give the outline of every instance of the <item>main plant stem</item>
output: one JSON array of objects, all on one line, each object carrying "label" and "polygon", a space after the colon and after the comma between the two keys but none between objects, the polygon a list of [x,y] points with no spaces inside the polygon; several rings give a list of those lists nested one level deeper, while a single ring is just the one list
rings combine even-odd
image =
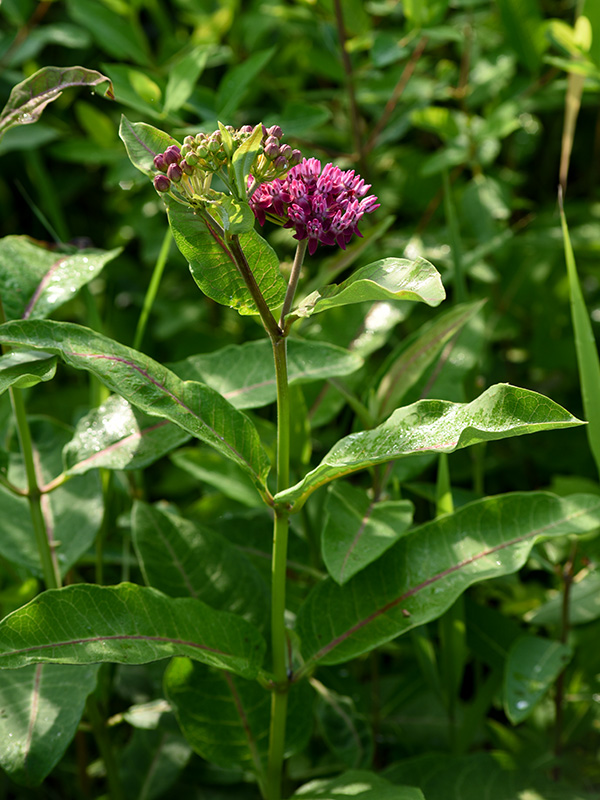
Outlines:
[{"label": "main plant stem", "polygon": [[[285,624],[286,578],[287,549],[289,526],[288,513],[280,508],[275,510],[272,565],[272,610],[271,625],[273,664],[273,672],[276,685],[272,695],[269,751],[267,775],[266,800],[281,800],[281,783],[285,744],[285,733],[289,685],[287,663],[287,638]],[[277,490],[281,491],[289,486],[290,411],[287,368],[286,337],[272,338],[276,374],[277,396]]]}]

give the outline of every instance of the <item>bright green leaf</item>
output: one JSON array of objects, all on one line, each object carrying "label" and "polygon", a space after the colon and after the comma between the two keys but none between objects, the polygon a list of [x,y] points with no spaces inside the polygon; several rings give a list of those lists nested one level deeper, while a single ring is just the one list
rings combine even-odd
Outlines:
[{"label": "bright green leaf", "polygon": [[369,301],[409,300],[424,302],[431,306],[438,306],[446,296],[438,271],[429,262],[421,258],[411,261],[406,259],[386,258],[359,269],[345,281],[339,285],[330,285],[314,292],[303,300],[292,312],[292,318],[304,318],[337,306]]},{"label": "bright green leaf", "polygon": [[[255,304],[237,268],[235,260],[217,227],[210,224],[191,210],[176,203],[170,203],[168,211],[170,224],[176,244],[189,263],[192,276],[203,293],[220,304],[234,308],[241,314],[259,314]],[[279,259],[268,243],[254,231],[239,235],[239,241],[246,258],[269,308],[274,309],[283,303],[286,285],[279,270]]]},{"label": "bright green leaf", "polygon": [[[569,625],[575,625],[586,624],[600,618],[600,574],[593,571],[571,585],[569,600]],[[563,605],[563,593],[558,593],[548,601],[526,615],[527,621],[532,624],[544,626],[549,625],[558,626],[562,623]]]},{"label": "bright green leaf", "polygon": [[262,503],[254,485],[245,472],[230,460],[225,459],[218,453],[208,448],[202,447],[190,447],[177,450],[171,457],[172,462],[197,480],[212,486],[222,494],[250,508],[254,508]]},{"label": "bright green leaf", "polygon": [[159,153],[163,152],[171,145],[180,145],[177,141],[162,131],[146,123],[132,123],[123,114],[120,126],[119,135],[125,145],[129,158],[134,166],[149,177],[153,177],[156,173],[153,163],[154,157]]},{"label": "bright green leaf", "polygon": [[123,582],[116,586],[106,587],[90,584],[79,584],[44,592],[29,603],[0,621],[0,669],[13,669],[37,663],[84,664],[111,662],[126,664],[140,664],[180,655],[251,678],[255,677],[262,662],[265,644],[258,631],[248,622],[235,615],[213,609],[197,599],[168,597],[154,589]]},{"label": "bright green leaf", "polygon": [[66,473],[70,475],[81,474],[95,468],[120,469],[140,469],[154,462],[167,453],[189,440],[190,434],[177,425],[167,420],[156,420],[133,407],[129,402],[119,395],[112,395],[100,406],[93,409],[78,422],[73,437],[63,450],[63,460]]},{"label": "bright green leaf", "polygon": [[303,656],[309,662],[333,664],[349,660],[441,615],[470,584],[517,571],[525,562],[537,539],[587,533],[600,525],[600,498],[592,495],[573,495],[566,499],[542,492],[501,495],[474,502],[418,528],[387,551],[386,556],[367,567],[341,588],[330,578],[315,586],[300,610],[297,619],[297,630],[301,640]]},{"label": "bright green leaf", "polygon": [[263,69],[273,56],[276,48],[272,48],[256,52],[246,58],[243,62],[232,67],[225,75],[219,85],[217,93],[217,110],[219,118],[227,123],[231,115],[239,106],[245,93]]},{"label": "bright green leaf", "polygon": [[423,400],[396,410],[387,421],[373,429],[352,434],[338,441],[317,467],[310,472],[296,485],[276,495],[277,502],[300,506],[312,492],[329,481],[376,464],[421,452],[449,452],[479,443],[551,429],[574,427],[582,423],[553,401],[532,391],[504,384],[498,384],[487,389],[479,398],[467,404],[438,400]]},{"label": "bright green leaf", "polygon": [[201,44],[196,46],[179,58],[169,71],[169,76],[167,84],[163,111],[167,115],[180,110],[190,97],[206,65],[207,60],[214,46],[207,44]]},{"label": "bright green leaf", "polygon": [[0,290],[7,319],[29,318],[38,319],[46,317],[72,298],[79,289],[98,276],[106,264],[120,254],[121,248],[105,251],[94,249],[79,250],[66,246],[62,249],[52,250],[25,236],[8,236],[0,240]]},{"label": "bright green leaf", "polygon": [[10,322],[0,327],[0,341],[36,347],[59,354],[66,363],[78,369],[84,369],[96,375],[110,388],[151,416],[157,416],[175,423],[237,463],[250,474],[260,492],[264,493],[266,477],[269,471],[269,460],[260,442],[255,426],[247,417],[235,409],[215,391],[200,383],[182,381],[165,367],[140,353],[86,328],[74,324],[43,321]]},{"label": "bright green leaf", "polygon": [[26,388],[34,385],[42,381],[47,381],[53,379],[56,369],[56,357],[40,351],[14,351],[0,356],[0,394],[4,392],[11,386],[18,388]]}]

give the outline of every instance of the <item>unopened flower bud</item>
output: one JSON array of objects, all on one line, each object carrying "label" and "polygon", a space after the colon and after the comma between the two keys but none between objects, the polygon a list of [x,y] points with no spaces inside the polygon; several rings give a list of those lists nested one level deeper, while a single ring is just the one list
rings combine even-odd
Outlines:
[{"label": "unopened flower bud", "polygon": [[214,140],[216,139],[211,139],[208,144],[208,149],[211,153],[215,153],[220,149],[221,145],[220,141]]},{"label": "unopened flower bud", "polygon": [[[188,135],[184,138],[183,142],[184,146],[188,146],[186,147],[191,148],[194,146],[195,142],[194,136],[190,135]],[[183,147],[182,150],[183,152]]]},{"label": "unopened flower bud", "polygon": [[287,170],[289,166],[288,160],[282,155],[278,156],[273,163],[276,170]]},{"label": "unopened flower bud", "polygon": [[179,158],[181,154],[181,152],[180,148],[176,145],[171,145],[166,149],[165,153],[170,153],[174,154],[177,158]]},{"label": "unopened flower bud", "polygon": [[291,166],[295,166],[299,164],[302,160],[302,152],[298,149],[293,149],[291,154],[288,158],[289,162]]},{"label": "unopened flower bud", "polygon": [[269,136],[266,141],[264,145],[264,151],[265,155],[272,159],[273,159],[280,155],[280,146],[278,140],[274,136]]},{"label": "unopened flower bud", "polygon": [[209,151],[207,147],[206,146],[202,146],[197,149],[196,153],[199,158],[204,159],[209,155]]},{"label": "unopened flower bud", "polygon": [[175,153],[171,148],[167,148],[163,155],[164,161],[167,166],[175,164],[180,160],[180,156],[179,152]]},{"label": "unopened flower bud", "polygon": [[184,144],[181,149],[181,154],[182,158],[186,158],[187,156],[191,151],[191,147],[188,145]]},{"label": "unopened flower bud", "polygon": [[187,175],[191,175],[194,171],[193,168],[186,159],[183,159],[180,163],[180,165],[179,165],[183,172]]},{"label": "unopened flower bud", "polygon": [[254,129],[252,125],[245,125],[240,128],[240,133],[248,134],[252,133]]},{"label": "unopened flower bud", "polygon": [[290,145],[289,144],[285,144],[281,146],[280,150],[282,155],[287,159],[289,159],[292,153],[292,149]]},{"label": "unopened flower bud", "polygon": [[164,154],[160,153],[155,156],[153,161],[155,169],[164,174],[167,170],[167,165],[165,161]]},{"label": "unopened flower bud", "polygon": [[183,174],[182,168],[176,163],[173,163],[169,165],[167,172],[167,177],[171,180],[175,182],[179,182]]},{"label": "unopened flower bud", "polygon": [[194,152],[190,152],[186,157],[185,159],[188,164],[192,167],[196,166],[197,165],[199,160],[198,155]]},{"label": "unopened flower bud", "polygon": [[198,133],[195,138],[195,144],[198,146],[203,145],[205,141],[205,134],[201,133]]},{"label": "unopened flower bud", "polygon": [[273,125],[266,131],[270,137],[275,137],[278,141],[283,135],[283,131],[279,125]]},{"label": "unopened flower bud", "polygon": [[153,181],[155,189],[159,192],[163,193],[169,191],[170,185],[170,181],[168,177],[163,174],[155,176]]}]

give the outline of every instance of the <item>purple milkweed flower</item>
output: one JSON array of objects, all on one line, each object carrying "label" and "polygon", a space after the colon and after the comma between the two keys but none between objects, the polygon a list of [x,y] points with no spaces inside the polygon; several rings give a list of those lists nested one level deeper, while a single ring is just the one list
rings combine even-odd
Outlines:
[{"label": "purple milkweed flower", "polygon": [[330,163],[322,168],[320,160],[313,158],[305,159],[290,170],[285,178],[261,184],[252,195],[250,204],[259,223],[263,225],[267,216],[277,219],[284,227],[295,229],[294,237],[298,240],[308,239],[308,251],[312,256],[319,244],[338,245],[344,250],[354,234],[359,236],[358,223],[364,214],[372,212],[379,207],[376,195],[366,195],[370,187],[354,170],[344,171]]}]

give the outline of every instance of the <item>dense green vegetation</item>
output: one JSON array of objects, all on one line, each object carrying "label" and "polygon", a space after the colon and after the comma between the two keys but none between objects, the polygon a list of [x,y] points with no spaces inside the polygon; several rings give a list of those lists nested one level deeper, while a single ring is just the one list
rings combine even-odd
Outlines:
[{"label": "dense green vegetation", "polygon": [[[600,608],[599,549],[600,381],[594,335],[600,316],[600,206],[596,184],[600,169],[600,6],[596,0],[225,0],[3,0],[0,10],[0,134],[0,289],[6,322],[0,332],[0,606],[0,798],[172,798],[276,800],[270,695],[289,695],[282,798],[388,800],[589,800],[600,797]],[[220,261],[196,235],[197,216],[169,205],[175,244],[144,147],[218,129],[218,124],[279,126],[292,149],[361,174],[380,200],[346,250],[323,245],[304,260],[296,300],[346,280],[352,288],[303,303],[289,343],[290,475],[283,483],[272,352],[246,284],[219,284]],[[297,243],[289,231],[268,223],[256,229],[280,256],[283,281],[257,238],[239,228],[249,262],[263,275],[271,311],[281,306]],[[286,601],[286,658],[279,659],[270,621],[272,520],[264,500],[290,530]],[[44,108],[8,107],[12,88],[47,66],[87,69]],[[337,441],[352,434],[343,454],[319,465]],[[37,512],[46,536],[59,542],[54,551],[40,545]],[[360,269],[387,259],[369,283]],[[35,449],[22,440],[26,408]],[[67,655],[51,646],[59,635],[71,642]],[[279,466],[279,484],[266,477],[269,461]]]}]

